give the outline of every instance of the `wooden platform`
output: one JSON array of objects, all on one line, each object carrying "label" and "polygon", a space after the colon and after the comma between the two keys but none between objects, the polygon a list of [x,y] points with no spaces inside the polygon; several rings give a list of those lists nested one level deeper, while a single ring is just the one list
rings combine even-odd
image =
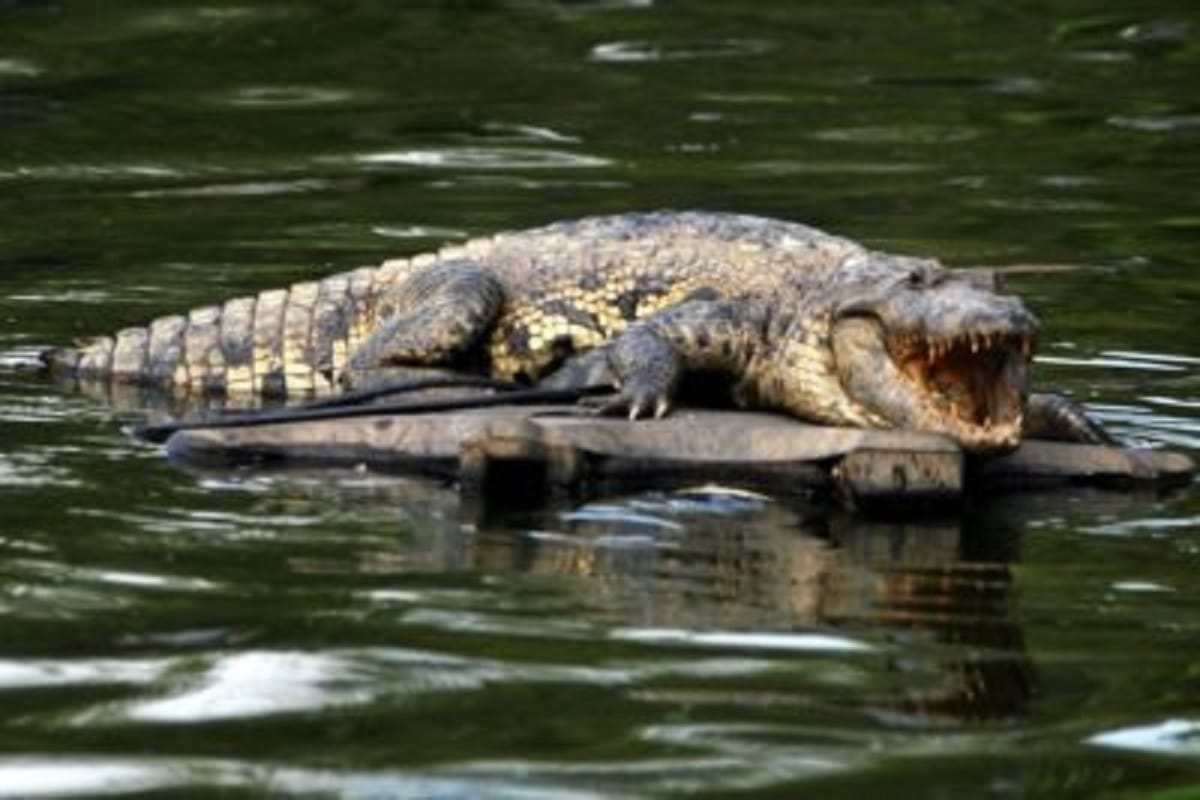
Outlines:
[{"label": "wooden platform", "polygon": [[903,508],[916,510],[953,505],[971,492],[1070,484],[1159,489],[1190,483],[1196,464],[1185,454],[1032,441],[1013,454],[991,459],[966,458],[954,442],[937,435],[810,426],[776,414],[684,409],[663,420],[633,422],[580,414],[570,406],[521,406],[423,414],[382,416],[233,428],[200,428],[176,432],[166,444],[172,460],[200,466],[230,466],[244,464],[366,466],[376,469],[414,471],[457,480],[465,492],[497,503],[537,503],[554,494],[581,495],[714,481],[781,494],[823,495],[857,509]]}]

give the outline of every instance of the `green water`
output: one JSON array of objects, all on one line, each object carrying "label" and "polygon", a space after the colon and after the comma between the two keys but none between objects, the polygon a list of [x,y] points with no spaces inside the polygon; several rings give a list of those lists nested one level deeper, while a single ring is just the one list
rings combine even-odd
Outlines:
[{"label": "green water", "polygon": [[[460,505],[452,487],[368,473],[187,474],[124,431],[131,418],[0,370],[0,796],[622,797],[724,794],[920,798],[1200,798],[1200,497],[1079,492],[983,498],[955,520],[867,523],[828,510],[715,491],[625,497],[497,519]],[[818,4],[657,0],[255,3],[12,2],[0,2],[0,364],[20,362],[37,346],[479,234],[586,214],[663,207],[724,209],[798,219],[890,250],[939,255],[952,264],[1056,263],[1074,268],[1014,281],[1044,322],[1037,381],[1075,393],[1125,441],[1200,452],[1200,276],[1200,15],[1193,2]]]}]

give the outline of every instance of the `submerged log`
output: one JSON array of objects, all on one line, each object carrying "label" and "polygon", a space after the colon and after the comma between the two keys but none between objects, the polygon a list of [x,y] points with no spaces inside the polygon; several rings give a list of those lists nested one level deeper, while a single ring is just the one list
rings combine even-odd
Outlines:
[{"label": "submerged log", "polygon": [[554,494],[580,495],[713,481],[785,494],[824,495],[855,509],[936,509],[954,505],[970,492],[1030,487],[1058,483],[1165,488],[1189,482],[1196,469],[1191,459],[1179,453],[1031,441],[1007,456],[983,460],[969,459],[946,437],[908,431],[880,431],[812,426],[769,413],[682,409],[666,419],[636,422],[586,415],[569,406],[528,406],[257,425],[233,428],[195,428],[174,433],[166,446],[171,459],[202,467],[251,464],[355,466],[420,472],[457,480],[466,493],[491,501],[537,503]]}]

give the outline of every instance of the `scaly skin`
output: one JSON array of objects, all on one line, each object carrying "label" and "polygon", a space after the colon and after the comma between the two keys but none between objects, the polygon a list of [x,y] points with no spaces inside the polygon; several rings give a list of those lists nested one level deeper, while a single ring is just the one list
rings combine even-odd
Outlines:
[{"label": "scaly skin", "polygon": [[[681,300],[700,286],[738,286],[738,296],[770,290],[791,277],[806,284],[821,281],[848,254],[864,252],[859,245],[795,224],[732,215],[660,213],[589,219],[477,240],[410,259],[401,259],[226,302],[91,340],[79,347],[53,350],[45,357],[52,370],[79,377],[211,392],[252,392],[270,396],[337,390],[337,376],[350,365],[350,359],[391,316],[437,301],[437,282],[428,280],[429,273],[470,264],[482,265],[503,290],[503,308],[488,334],[486,348],[494,375],[535,378],[554,364],[565,336],[578,351],[612,339],[631,322]],[[469,331],[452,330],[435,319],[415,328],[436,341],[421,343],[420,351],[437,350],[430,358],[413,353],[411,361],[433,364],[470,345],[490,320],[475,320]],[[448,293],[456,315],[471,291]],[[389,353],[405,349],[392,341]]]},{"label": "scaly skin", "polygon": [[[84,381],[160,387],[211,395],[279,397],[328,393],[366,381],[388,365],[468,365],[502,378],[536,381],[569,361],[560,383],[579,375],[606,374],[622,387],[613,407],[635,416],[667,412],[681,375],[702,369],[731,376],[736,397],[744,405],[782,409],[803,419],[841,425],[913,428],[945,433],[972,450],[1008,449],[1018,443],[1025,404],[1025,370],[1036,322],[1016,299],[999,295],[928,260],[883,254],[799,224],[731,214],[662,212],[593,218],[476,240],[436,252],[237,299],[45,354],[50,371]],[[1064,420],[1058,412],[1037,417]]]}]

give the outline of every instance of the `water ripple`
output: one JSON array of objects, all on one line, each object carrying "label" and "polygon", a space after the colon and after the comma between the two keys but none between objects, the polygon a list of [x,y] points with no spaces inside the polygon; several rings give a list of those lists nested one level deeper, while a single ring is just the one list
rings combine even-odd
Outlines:
[{"label": "water ripple", "polygon": [[874,646],[846,637],[826,634],[777,633],[729,631],[694,631],[674,629],[616,629],[609,634],[614,639],[644,643],[693,646],[704,648],[732,648],[736,649],[842,653],[872,651]]},{"label": "water ripple", "polygon": [[1159,723],[1116,729],[1095,734],[1085,739],[1086,743],[1099,746],[1147,753],[1200,758],[1200,720],[1180,719],[1170,719]]},{"label": "water ripple", "polygon": [[200,758],[132,758],[89,756],[47,756],[41,754],[0,759],[0,798],[94,797],[164,792],[228,790],[250,792],[257,796],[310,796],[316,793],[344,798],[396,798],[400,800],[426,800],[430,798],[488,797],[497,800],[599,800],[613,795],[580,789],[570,785],[539,785],[529,769],[525,775],[487,776],[443,768],[431,771],[307,769],[292,765]]},{"label": "water ripple", "polygon": [[75,720],[76,724],[115,721],[121,719],[166,723],[187,723],[305,711],[314,712],[326,706],[367,702],[374,695],[360,683],[345,685],[356,669],[334,655],[293,652],[252,652],[223,657],[199,675],[189,677],[185,685],[172,695],[156,699],[122,703],[85,714]]},{"label": "water ripple", "polygon": [[[0,453],[0,487],[52,487],[56,489],[84,487],[84,482],[75,477],[70,469],[55,465],[44,453],[25,451],[26,452]],[[24,415],[19,415],[14,419],[7,414],[0,414],[0,418],[9,421],[44,421]]]},{"label": "water ripple", "polygon": [[1120,536],[1139,535],[1164,535],[1185,534],[1200,528],[1200,516],[1185,517],[1157,517],[1125,520],[1080,528],[1085,532],[1098,535],[1116,535]]},{"label": "water ripple", "polygon": [[1042,354],[1034,357],[1036,363],[1066,366],[1077,366],[1093,368],[1104,368],[1126,370],[1136,370],[1152,372],[1169,372],[1173,373],[1186,372],[1186,367],[1175,363],[1163,363],[1161,359],[1149,359],[1124,356],[1118,356],[1114,354],[1088,357],[1072,357]]},{"label": "water ripple", "polygon": [[589,55],[590,60],[603,63],[636,63],[733,58],[765,54],[774,48],[773,42],[763,39],[743,38],[715,39],[714,40],[672,43],[659,43],[642,40],[615,41],[599,44],[593,47]]},{"label": "water ripple", "polygon": [[1103,353],[1108,356],[1144,363],[1155,363],[1171,365],[1179,365],[1200,366],[1200,357],[1175,354],[1168,354],[1142,351],[1126,350],[1108,350]]},{"label": "water ripple", "polygon": [[[0,759],[0,798],[34,798],[119,795],[187,785],[198,777],[194,763],[165,764],[151,760],[77,757],[36,757]],[[209,779],[216,776],[209,771]]]},{"label": "water ripple", "polygon": [[388,238],[405,239],[435,239],[439,240],[464,239],[469,237],[469,233],[464,230],[454,228],[416,224],[390,224],[373,226],[370,230],[376,235]]},{"label": "water ripple", "polygon": [[[293,713],[315,713],[328,708],[396,702],[418,695],[479,690],[489,685],[520,683],[576,684],[589,686],[624,685],[675,678],[708,679],[742,678],[778,668],[772,661],[731,657],[590,665],[540,663],[514,664],[399,648],[329,649],[321,652],[279,651],[240,652],[213,658],[182,657],[166,660],[111,662],[115,672],[109,682],[169,685],[155,697],[104,702],[69,717],[71,726],[111,725],[132,721],[166,724],[193,724],[206,721],[264,717]],[[49,671],[53,662],[0,662],[0,687],[69,685],[102,681],[101,667],[111,663],[103,659],[56,673]]]},{"label": "water ripple", "polygon": [[186,534],[208,537],[218,534],[229,540],[261,541],[277,537],[287,529],[316,529],[328,521],[328,517],[322,513],[303,514],[272,511],[240,513],[196,508],[158,509],[151,512],[122,511],[94,508],[75,508],[68,511],[73,516],[118,523],[123,527],[132,527],[142,532],[175,536]]},{"label": "water ripple", "polygon": [[895,161],[875,162],[851,160],[836,160],[805,161],[786,159],[773,159],[764,161],[753,161],[742,165],[741,169],[746,172],[770,176],[807,175],[899,175],[916,174],[931,171],[936,167],[930,163],[906,161]]},{"label": "water ripple", "polygon": [[1110,64],[1129,62],[1134,60],[1134,55],[1128,51],[1107,49],[1077,49],[1063,52],[1062,57],[1067,60],[1085,63]]},{"label": "water ripple", "polygon": [[142,31],[154,33],[187,33],[217,30],[233,26],[269,22],[278,22],[298,15],[303,12],[303,6],[263,3],[249,5],[190,5],[186,7],[159,10],[143,13],[122,22],[120,30],[129,32]]},{"label": "water ripple", "polygon": [[1024,75],[1000,76],[984,76],[965,74],[936,74],[890,75],[868,75],[863,79],[864,83],[875,85],[954,90],[973,89],[1011,95],[1036,95],[1044,93],[1048,84],[1042,79]]},{"label": "water ripple", "polygon": [[125,179],[168,178],[181,178],[189,175],[188,171],[175,167],[160,164],[140,163],[112,164],[60,163],[55,164],[16,166],[0,170],[0,180],[67,181],[121,180]]},{"label": "water ripple", "polygon": [[303,178],[294,180],[270,180],[185,186],[133,191],[129,196],[137,198],[206,197],[253,197],[316,192],[328,190],[335,185],[332,181],[320,179]]},{"label": "water ripple", "polygon": [[5,58],[0,58],[0,78],[11,77],[18,77],[23,78],[39,76],[43,71],[41,67],[34,63],[23,59]]},{"label": "water ripple", "polygon": [[530,169],[591,169],[612,165],[611,160],[602,157],[559,150],[524,147],[456,147],[403,150],[354,155],[351,161],[368,166],[408,166],[437,168],[491,170]]},{"label": "water ripple", "polygon": [[1189,42],[1193,37],[1193,25],[1189,22],[1178,20],[1156,20],[1147,22],[1128,25],[1120,30],[1119,36],[1121,40],[1137,44],[1183,44]]},{"label": "water ripple", "polygon": [[54,587],[96,584],[114,587],[192,592],[208,592],[218,589],[218,585],[205,579],[187,576],[137,572],[68,565],[59,561],[22,559],[7,561],[8,566],[18,568],[23,574],[34,575]]},{"label": "water ripple", "polygon": [[1170,115],[1114,116],[1110,117],[1105,121],[1111,126],[1134,131],[1150,133],[1170,133],[1200,127],[1200,115],[1192,114],[1186,115]]},{"label": "water ripple", "polygon": [[572,9],[591,10],[636,9],[645,9],[652,8],[657,0],[577,0],[569,5]]},{"label": "water ripple", "polygon": [[562,133],[548,127],[517,123],[489,122],[483,125],[483,135],[462,134],[463,139],[479,139],[492,142],[521,142],[530,143],[547,142],[573,144],[581,141],[578,137]]},{"label": "water ripple", "polygon": [[958,143],[975,139],[980,135],[980,131],[973,127],[958,125],[944,125],[909,123],[897,123],[888,125],[869,125],[824,129],[811,134],[812,138],[820,141],[865,144],[932,144],[936,145]]},{"label": "water ripple", "polygon": [[1123,580],[1111,584],[1112,590],[1119,592],[1139,594],[1172,593],[1177,590],[1173,587],[1151,581]]},{"label": "water ripple", "polygon": [[566,189],[570,190],[591,189],[607,190],[628,188],[631,184],[623,181],[607,180],[537,180],[522,176],[508,175],[476,175],[462,175],[452,179],[430,181],[426,186],[437,189],[516,189],[537,191],[547,189]]},{"label": "water ripple", "polygon": [[[19,345],[7,346],[0,350],[0,370],[9,371],[22,371],[29,372],[40,368],[41,364],[40,355],[46,348],[39,346]],[[27,337],[19,334],[5,337],[5,344],[9,341],[19,341]],[[12,299],[10,295],[4,299]]]},{"label": "water ripple", "polygon": [[277,85],[240,87],[224,94],[214,96],[213,101],[217,104],[243,108],[276,109],[300,109],[338,105],[342,105],[367,99],[369,95],[360,90],[328,86]]},{"label": "water ripple", "polygon": [[574,511],[560,515],[560,519],[567,523],[601,523],[618,524],[622,530],[629,527],[636,528],[640,527],[673,532],[683,532],[686,528],[678,522],[651,515],[634,513],[627,507],[602,504],[588,504]]},{"label": "water ripple", "polygon": [[80,659],[68,660],[60,659],[0,659],[0,689],[5,690],[59,687],[68,686],[99,686],[117,684],[149,685],[159,680],[166,674],[172,663],[171,659]]},{"label": "water ripple", "polygon": [[58,302],[74,304],[109,304],[117,297],[112,291],[101,289],[71,289],[63,287],[53,291],[41,292],[25,292],[8,295],[4,298],[9,301],[38,304],[50,302]]}]

